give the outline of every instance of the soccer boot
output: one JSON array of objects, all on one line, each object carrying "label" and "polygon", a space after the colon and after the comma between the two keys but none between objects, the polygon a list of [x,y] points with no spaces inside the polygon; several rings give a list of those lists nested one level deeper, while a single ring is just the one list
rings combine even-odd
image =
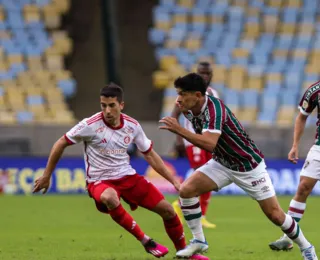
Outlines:
[{"label": "soccer boot", "polygon": [[212,223],[211,223],[207,220],[205,216],[202,216],[201,221],[202,227],[213,229],[216,228],[216,225]]},{"label": "soccer boot", "polygon": [[176,213],[182,224],[184,219],[184,218],[180,205],[178,200],[177,200],[173,202],[172,205],[174,209],[174,210]]},{"label": "soccer boot", "polygon": [[276,240],[276,241],[269,244],[270,249],[277,251],[288,251],[292,249],[293,248],[293,244],[292,240],[285,235],[283,235],[280,239]]},{"label": "soccer boot", "polygon": [[311,245],[311,246],[301,251],[302,255],[304,260],[318,260],[315,250],[314,246]]},{"label": "soccer boot", "polygon": [[206,241],[204,242],[200,241],[196,239],[192,239],[194,240],[191,240],[189,245],[187,245],[184,249],[180,250],[176,253],[176,256],[182,258],[187,258],[192,256],[198,253],[202,253],[207,251],[209,247]]},{"label": "soccer boot", "polygon": [[168,248],[160,244],[155,242],[155,241],[151,239],[144,245],[146,252],[147,252],[158,258],[165,256],[168,252]]}]

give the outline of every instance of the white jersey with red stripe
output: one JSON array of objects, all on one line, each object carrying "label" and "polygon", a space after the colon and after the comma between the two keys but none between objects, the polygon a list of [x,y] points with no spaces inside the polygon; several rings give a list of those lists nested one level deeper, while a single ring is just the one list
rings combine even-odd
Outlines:
[{"label": "white jersey with red stripe", "polygon": [[137,174],[130,164],[130,159],[127,151],[130,144],[134,142],[142,153],[148,153],[152,148],[152,142],[147,137],[138,121],[122,113],[120,117],[121,122],[120,126],[115,128],[107,124],[101,111],[91,117],[85,119],[80,122],[64,135],[69,144],[84,142],[84,158],[86,170],[86,179],[88,183],[95,182],[101,180],[112,180],[121,178],[128,175]]},{"label": "white jersey with red stripe", "polygon": [[[190,121],[185,119],[184,117],[184,128],[185,128],[190,131],[194,133],[195,133],[195,132]],[[208,87],[207,90],[206,95],[210,95],[215,97],[218,98],[219,98],[218,92],[212,88],[210,87]],[[192,145],[192,146],[194,145],[190,143],[190,142],[185,139],[183,139],[184,143],[185,147],[190,146]]]}]

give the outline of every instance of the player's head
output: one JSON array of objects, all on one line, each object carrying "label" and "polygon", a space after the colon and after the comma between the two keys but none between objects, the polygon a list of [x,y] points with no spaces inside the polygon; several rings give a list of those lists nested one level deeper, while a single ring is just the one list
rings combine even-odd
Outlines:
[{"label": "player's head", "polygon": [[210,64],[211,63],[205,62],[200,62],[197,67],[197,74],[201,76],[205,81],[207,85],[207,88],[210,85],[213,73],[212,68]]},{"label": "player's head", "polygon": [[124,107],[123,96],[123,92],[122,88],[117,85],[116,84],[112,82],[100,90],[100,103],[102,112],[107,123],[114,126],[115,125],[119,123],[121,111],[122,111]]},{"label": "player's head", "polygon": [[190,73],[183,77],[180,77],[175,80],[174,85],[177,91],[178,96],[176,100],[176,102],[182,112],[186,112],[194,107],[199,104],[200,101],[205,95],[207,87],[206,83],[203,78],[199,75],[195,73]]}]

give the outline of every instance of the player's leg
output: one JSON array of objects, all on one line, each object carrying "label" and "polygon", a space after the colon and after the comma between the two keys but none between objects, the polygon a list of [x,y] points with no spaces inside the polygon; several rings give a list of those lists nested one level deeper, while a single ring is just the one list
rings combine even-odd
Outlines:
[{"label": "player's leg", "polygon": [[259,201],[258,202],[261,208],[265,214],[275,225],[280,226],[283,232],[292,240],[298,245],[302,253],[304,259],[312,260],[316,260],[318,259],[315,252],[315,248],[311,244],[305,237],[297,222],[289,215],[284,213],[279,204],[276,196],[275,196]]},{"label": "player's leg", "polygon": [[151,243],[154,242],[144,233],[136,222],[133,218],[122,206],[119,199],[119,194],[111,184],[106,181],[103,181],[96,185],[94,184],[89,184],[88,189],[89,193],[94,200],[99,211],[110,214],[113,220],[134,236],[140,241],[145,248]]},{"label": "player's leg", "polygon": [[[309,196],[318,180],[310,177],[302,176],[301,176],[297,192],[291,201],[289,207],[288,212],[287,214],[293,217],[296,221],[297,222],[299,222],[303,216],[304,213],[306,208],[306,203],[308,196]],[[276,250],[277,251],[281,250],[285,251],[290,250],[293,248],[293,243],[289,237],[285,234],[277,240],[269,244],[269,246],[272,250]]]},{"label": "player's leg", "polygon": [[211,159],[210,161],[201,167],[193,174],[181,185],[179,193],[180,197],[181,207],[186,221],[193,235],[193,239],[186,249],[178,252],[176,256],[183,257],[188,256],[195,253],[200,252],[206,251],[208,247],[203,231],[201,223],[201,218],[202,214],[200,205],[198,197],[202,194],[206,193],[213,190],[217,190],[229,185],[231,181],[224,171],[220,164]]},{"label": "player's leg", "polygon": [[[240,187],[247,192],[248,195],[257,200],[260,206],[264,213],[273,223],[281,228],[283,232],[295,242],[299,247],[303,254],[309,254],[316,257],[314,252],[314,248],[304,236],[302,231],[296,221],[289,215],[284,213],[278,202],[272,182],[269,175],[266,170],[266,166],[264,162],[261,162],[255,169],[249,172],[237,172],[233,171],[232,174],[234,182]],[[312,257],[310,260],[318,258]]]}]

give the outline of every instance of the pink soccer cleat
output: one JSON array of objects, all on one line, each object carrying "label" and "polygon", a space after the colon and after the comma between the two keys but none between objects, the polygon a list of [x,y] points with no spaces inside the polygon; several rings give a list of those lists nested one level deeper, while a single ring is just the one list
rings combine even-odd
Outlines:
[{"label": "pink soccer cleat", "polygon": [[154,256],[158,258],[160,258],[164,256],[169,252],[168,248],[167,248],[164,246],[155,242],[154,240],[150,239],[144,246],[146,251]]},{"label": "pink soccer cleat", "polygon": [[193,255],[186,259],[190,259],[191,260],[191,259],[196,260],[211,260],[209,258],[203,255],[198,254],[194,254],[196,255]]}]

